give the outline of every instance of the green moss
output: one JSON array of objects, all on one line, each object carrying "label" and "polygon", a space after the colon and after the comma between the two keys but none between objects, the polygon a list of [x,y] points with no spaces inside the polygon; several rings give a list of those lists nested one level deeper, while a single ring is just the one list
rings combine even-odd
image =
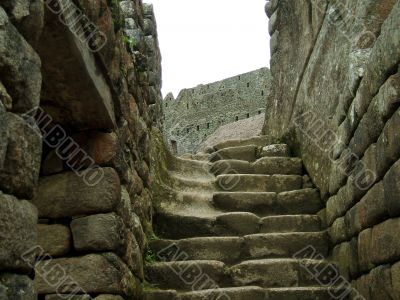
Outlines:
[{"label": "green moss", "polygon": [[156,255],[152,250],[148,250],[146,253],[145,258],[145,262],[149,264],[152,264],[156,262],[156,260],[157,262]]},{"label": "green moss", "polygon": [[145,279],[144,282],[143,281],[142,286],[143,290],[147,291],[158,290],[159,288],[158,289],[157,285],[152,284],[148,282]]}]

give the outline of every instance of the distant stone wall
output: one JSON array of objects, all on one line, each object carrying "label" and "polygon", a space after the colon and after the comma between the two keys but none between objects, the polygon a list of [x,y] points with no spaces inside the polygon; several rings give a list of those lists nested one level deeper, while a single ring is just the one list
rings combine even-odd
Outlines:
[{"label": "distant stone wall", "polygon": [[161,57],[158,47],[156,25],[152,6],[137,0],[118,1],[62,0],[6,0],[0,2],[0,299],[50,300],[75,298],[74,294],[89,294],[91,299],[143,299],[142,292],[144,279],[143,264],[148,235],[152,233],[152,195],[150,191],[150,167],[149,132],[153,126],[161,123]]},{"label": "distant stone wall", "polygon": [[[272,54],[271,67],[274,90],[268,103],[264,131],[271,141],[286,141],[303,160],[305,168],[316,185],[320,188],[327,207],[319,214],[325,219],[332,243],[332,259],[338,263],[341,273],[365,299],[400,299],[400,246],[398,235],[400,224],[400,135],[400,2],[395,0],[327,1],[314,1],[272,0],[267,3],[267,12],[270,18],[271,48]],[[351,299],[362,299],[353,292]]]},{"label": "distant stone wall", "polygon": [[220,81],[204,85],[200,85],[194,88],[181,90],[176,100],[171,93],[166,96],[163,102],[165,118],[164,123],[165,134],[168,144],[176,154],[193,153],[197,151],[200,144],[220,126],[257,115],[265,112],[266,99],[271,88],[270,71],[266,67],[258,70],[233,77]]}]

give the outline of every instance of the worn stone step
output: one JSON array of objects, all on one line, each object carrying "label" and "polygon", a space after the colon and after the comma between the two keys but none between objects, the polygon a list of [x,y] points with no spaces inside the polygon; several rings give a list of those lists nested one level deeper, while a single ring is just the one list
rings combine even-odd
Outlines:
[{"label": "worn stone step", "polygon": [[163,261],[169,261],[183,258],[178,255],[181,253],[185,253],[185,259],[194,260],[212,260],[221,261],[227,263],[238,262],[243,254],[244,244],[244,239],[239,237],[197,237],[193,238],[176,240],[164,240],[162,239],[149,242],[149,247],[156,256],[157,259]]},{"label": "worn stone step", "polygon": [[260,136],[258,137],[254,137],[249,139],[235,140],[230,140],[219,143],[213,146],[216,151],[227,148],[236,147],[241,146],[254,145],[258,147],[262,147],[268,144],[268,138],[265,136]]},{"label": "worn stone step", "polygon": [[250,286],[246,287],[222,288],[217,288],[206,290],[191,292],[183,293],[179,295],[179,300],[206,300],[204,299],[211,300],[249,300],[247,299],[256,300],[265,300],[265,290],[262,288],[254,286]]},{"label": "worn stone step", "polygon": [[324,268],[331,267],[336,271],[336,267],[330,264],[329,262],[320,260],[307,260],[285,259],[268,259],[264,260],[258,260],[246,261],[234,266],[229,269],[233,282],[234,286],[243,286],[254,285],[262,287],[283,287],[318,286],[318,279],[315,270],[323,270]]},{"label": "worn stone step", "polygon": [[256,160],[257,156],[257,146],[255,145],[248,145],[244,146],[240,146],[236,147],[225,148],[214,153],[210,155],[210,162],[214,162],[222,160],[241,160],[250,162],[254,162]]},{"label": "worn stone step", "polygon": [[254,174],[277,175],[299,175],[303,174],[303,169],[302,160],[298,158],[278,157],[265,157],[257,160],[256,162],[252,163],[242,160],[220,160],[212,164],[210,171],[217,176],[224,174]]},{"label": "worn stone step", "polygon": [[155,231],[158,235],[164,237],[162,238],[175,239],[188,238],[196,236],[209,236],[211,231],[212,233],[215,222],[215,217],[191,216],[186,216],[177,214],[167,213],[156,213],[154,216],[154,225]]},{"label": "worn stone step", "polygon": [[[328,255],[328,237],[326,233],[322,232],[317,232],[313,233],[291,233],[269,234],[259,234],[249,235],[242,237],[218,237],[214,236],[208,237],[199,237],[177,240],[173,240],[161,239],[150,242],[150,249],[156,254],[156,258],[161,261],[169,261],[189,259],[190,260],[212,260],[221,261],[227,263],[236,263],[241,260],[291,257],[303,249],[310,246],[322,255]],[[182,252],[186,254],[181,256]]]},{"label": "worn stone step", "polygon": [[303,167],[302,160],[299,158],[277,157],[264,157],[259,159],[255,162],[252,165],[255,174],[264,174],[271,175],[275,174],[290,175],[299,175],[303,174]]},{"label": "worn stone step", "polygon": [[294,175],[261,175],[257,174],[255,175],[231,174],[229,175],[221,175],[217,176],[217,186],[220,190],[234,192],[232,191],[253,192],[278,192],[291,191],[298,190],[302,188],[302,176]]},{"label": "worn stone step", "polygon": [[179,300],[177,291],[175,290],[146,290],[148,291],[144,291],[144,300]]},{"label": "worn stone step", "polygon": [[185,260],[187,261],[157,262],[146,265],[146,277],[147,281],[161,289],[172,289],[185,291],[203,289],[203,284],[212,282],[221,287],[231,286],[229,275],[226,274],[226,268],[224,263],[217,261],[207,260],[209,261],[197,261]]},{"label": "worn stone step", "polygon": [[329,249],[329,238],[327,232],[314,232],[304,233],[280,233],[258,234],[249,235],[244,237],[245,255],[246,256],[251,259],[258,258],[285,257],[291,257],[303,249],[311,246],[320,254],[327,257]]},{"label": "worn stone step", "polygon": [[253,192],[218,192],[213,194],[213,203],[216,208],[228,211],[241,211],[252,212],[263,216],[272,215],[305,214],[315,214],[323,207],[318,191],[314,189],[304,189],[290,192],[285,192],[278,194],[265,192],[261,193]]},{"label": "worn stone step", "polygon": [[262,218],[260,222],[261,223],[260,230],[261,233],[267,233],[290,232],[317,232],[321,230],[321,220],[319,216],[315,215],[284,215],[280,216],[270,216]]},{"label": "worn stone step", "polygon": [[315,287],[303,287],[281,288],[271,288],[265,289],[266,295],[265,299],[272,300],[335,300],[339,299],[342,300],[348,300],[348,290],[344,289],[334,289],[327,287],[321,287],[317,286]]}]

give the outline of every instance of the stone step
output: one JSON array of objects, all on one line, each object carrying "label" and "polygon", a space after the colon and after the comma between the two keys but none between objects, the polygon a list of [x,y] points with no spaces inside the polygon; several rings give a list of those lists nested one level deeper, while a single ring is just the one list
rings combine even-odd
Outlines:
[{"label": "stone step", "polygon": [[253,300],[266,300],[265,296],[266,290],[262,288],[254,286],[242,287],[224,288],[220,288],[218,286],[214,287],[210,287],[210,289],[204,289],[200,291],[183,292],[179,293],[174,290],[166,290],[144,291],[144,300],[206,300],[246,300],[250,298]]},{"label": "stone step", "polygon": [[283,215],[279,216],[270,216],[262,218],[260,224],[261,222],[260,231],[262,233],[268,233],[291,232],[317,232],[321,230],[321,220],[319,216],[315,215]]},{"label": "stone step", "polygon": [[291,257],[300,251],[310,246],[318,253],[326,257],[328,256],[329,248],[329,235],[325,232],[307,232],[303,233],[279,233],[257,234],[249,235],[244,237],[245,255],[250,259],[258,258],[285,257]]},{"label": "stone step", "polygon": [[279,193],[281,192],[298,190],[302,188],[302,176],[294,175],[253,175],[245,174],[247,175],[237,174],[231,174],[229,175],[221,175],[217,176],[217,186],[220,190],[234,192],[234,191],[249,192],[275,192]]},{"label": "stone step", "polygon": [[240,160],[244,161],[253,162],[256,160],[257,156],[257,146],[255,145],[249,145],[245,146],[241,146],[235,147],[225,148],[214,153],[210,155],[210,159],[209,157],[210,162],[214,162],[222,160]]},{"label": "stone step", "polygon": [[268,143],[268,138],[264,136],[260,136],[258,137],[254,137],[249,139],[235,140],[230,140],[222,142],[213,146],[213,147],[216,151],[227,148],[242,146],[253,145],[260,147],[266,146]]},{"label": "stone step", "polygon": [[279,193],[271,193],[265,192],[261,193],[251,192],[218,192],[213,194],[213,203],[216,208],[226,211],[236,212],[237,211],[252,212],[262,216],[275,215],[308,214],[316,214],[323,206],[318,191],[315,189],[302,189],[294,191]]},{"label": "stone step", "polygon": [[265,289],[266,293],[266,299],[271,300],[335,300],[346,300],[350,299],[348,296],[349,291],[345,289],[334,289],[327,287],[321,287],[317,286],[315,287],[303,287],[281,288],[271,288]]},{"label": "stone step", "polygon": [[252,234],[265,233],[316,232],[320,230],[320,220],[318,216],[312,215],[292,215],[276,216],[276,218],[260,217],[252,213],[246,212],[229,212],[211,216],[190,216],[170,213],[162,214],[157,212],[154,216],[155,230],[159,236],[169,239],[178,239],[196,237],[221,236],[243,236]]},{"label": "stone step", "polygon": [[265,260],[258,260],[246,261],[229,268],[233,283],[236,286],[243,286],[254,285],[263,287],[280,288],[315,286],[319,285],[317,276],[312,274],[318,274],[313,270],[323,270],[332,267],[336,271],[336,267],[330,264],[329,262],[321,260],[307,260],[285,259],[267,259]]},{"label": "stone step", "polygon": [[323,287],[301,287],[279,288],[263,288],[255,286],[244,286],[246,287],[223,288],[215,288],[207,290],[179,293],[174,290],[162,290],[144,291],[144,300],[217,300],[290,300],[334,300],[332,299],[348,300],[348,290],[342,289],[338,289],[332,290],[331,288]]},{"label": "stone step", "polygon": [[314,233],[299,233],[277,234],[261,234],[249,235],[242,237],[200,237],[177,240],[156,240],[150,242],[150,249],[156,254],[156,258],[161,261],[170,261],[187,259],[192,260],[214,260],[232,264],[243,260],[271,258],[278,258],[291,257],[306,247],[310,246],[322,255],[328,255],[328,237],[326,233],[322,232]]},{"label": "stone step", "polygon": [[239,160],[220,160],[212,164],[210,171],[217,176],[224,174],[254,174],[277,175],[303,175],[303,169],[302,160],[298,158],[278,157],[265,157],[260,159],[253,163],[247,161]]},{"label": "stone step", "polygon": [[256,300],[265,300],[265,292],[264,288],[247,286],[247,287],[222,288],[218,288],[207,290],[197,291],[193,292],[183,293],[179,295],[179,300],[206,300],[204,299],[211,300],[249,300],[247,299]]},{"label": "stone step", "polygon": [[146,277],[147,281],[161,289],[172,289],[184,291],[204,289],[203,284],[210,284],[210,282],[216,284],[221,287],[231,286],[230,277],[226,273],[226,268],[224,263],[217,261],[207,260],[209,261],[193,261],[188,260],[184,261],[164,262],[157,262],[146,265]]}]

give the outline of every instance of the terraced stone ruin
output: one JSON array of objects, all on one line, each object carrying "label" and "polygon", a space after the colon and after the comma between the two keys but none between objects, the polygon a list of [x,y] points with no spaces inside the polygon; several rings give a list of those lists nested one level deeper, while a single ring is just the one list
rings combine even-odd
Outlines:
[{"label": "terraced stone ruin", "polygon": [[[326,300],[331,299],[400,300],[400,294],[400,117],[400,0],[321,1],[309,0],[269,0],[266,5],[271,41],[271,68],[265,78],[271,88],[263,94],[265,118],[262,135],[245,138],[224,139],[201,148],[199,152],[178,156],[171,149],[171,138],[165,130],[170,111],[164,108],[174,100],[161,100],[161,56],[153,7],[138,0],[109,1],[67,0],[1,0],[0,5],[0,300],[203,300]],[[245,102],[253,104],[251,94],[259,88],[247,92]],[[189,142],[199,146],[204,140],[200,137]],[[225,114],[235,122],[236,111]]]}]

